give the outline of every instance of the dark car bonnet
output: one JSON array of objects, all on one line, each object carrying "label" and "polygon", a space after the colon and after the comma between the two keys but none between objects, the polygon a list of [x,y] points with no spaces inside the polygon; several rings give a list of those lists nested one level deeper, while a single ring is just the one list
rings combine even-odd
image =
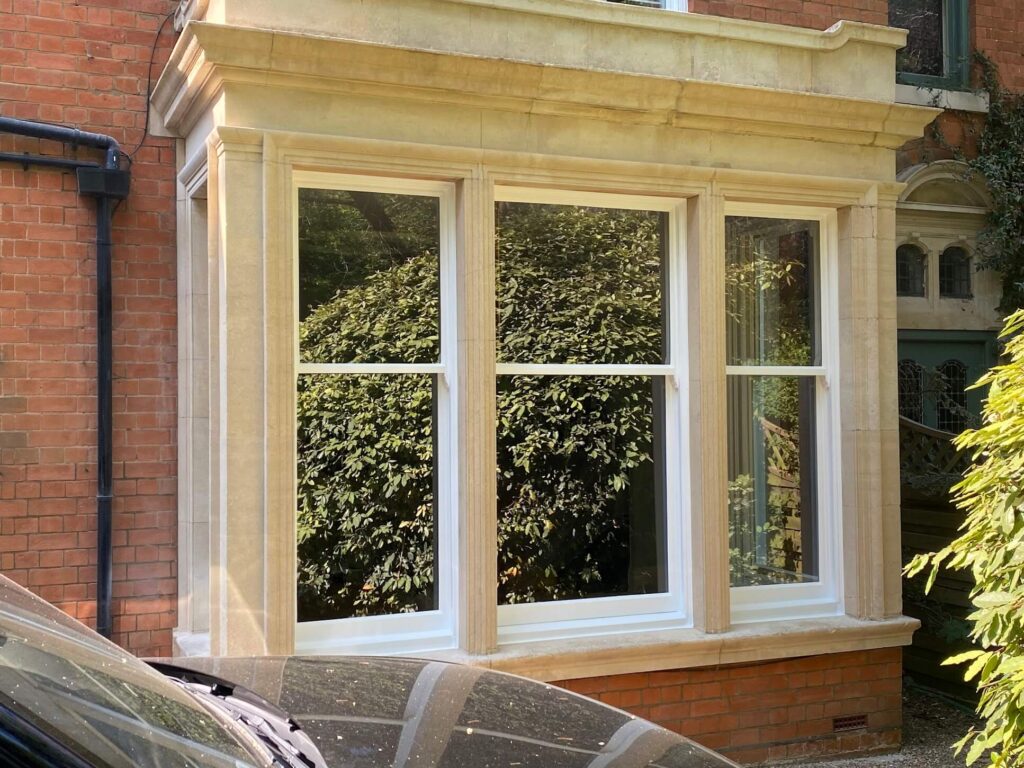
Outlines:
[{"label": "dark car bonnet", "polygon": [[231,680],[286,710],[313,739],[328,764],[334,768],[576,768],[723,768],[734,764],[677,735],[638,718],[561,689],[512,676],[459,665],[415,659],[364,657],[267,657],[259,658],[175,660],[178,665]]}]

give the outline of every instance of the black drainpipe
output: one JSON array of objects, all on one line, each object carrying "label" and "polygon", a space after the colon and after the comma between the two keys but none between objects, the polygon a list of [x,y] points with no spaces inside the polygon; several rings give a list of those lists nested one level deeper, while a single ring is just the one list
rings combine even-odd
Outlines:
[{"label": "black drainpipe", "polygon": [[64,126],[0,117],[0,132],[60,142],[74,146],[85,146],[106,150],[103,164],[37,155],[0,152],[0,161],[30,166],[52,167],[76,170],[79,195],[96,198],[97,342],[97,451],[98,455],[97,490],[97,631],[105,637],[111,637],[112,549],[112,316],[111,237],[112,201],[127,198],[130,184],[130,169],[121,169],[121,152],[117,141],[111,137]]}]

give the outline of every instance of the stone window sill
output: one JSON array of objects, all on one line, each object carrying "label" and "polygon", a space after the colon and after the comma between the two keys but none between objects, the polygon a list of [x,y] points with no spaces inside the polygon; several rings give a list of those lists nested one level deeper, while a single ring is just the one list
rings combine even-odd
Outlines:
[{"label": "stone window sill", "polygon": [[715,666],[908,645],[920,622],[908,617],[871,621],[840,616],[805,620],[745,624],[719,634],[709,634],[693,629],[674,629],[578,638],[526,642],[503,645],[496,652],[486,655],[472,655],[456,650],[417,654],[433,659],[456,662],[508,672],[539,680],[550,681],[687,668]]},{"label": "stone window sill", "polygon": [[988,113],[989,109],[989,98],[987,94],[968,91],[958,91],[903,84],[896,84],[895,102],[902,104],[931,107],[968,112]]}]

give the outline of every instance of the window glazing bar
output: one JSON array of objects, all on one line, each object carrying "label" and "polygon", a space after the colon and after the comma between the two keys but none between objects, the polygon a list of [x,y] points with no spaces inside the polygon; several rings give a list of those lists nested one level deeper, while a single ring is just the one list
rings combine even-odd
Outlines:
[{"label": "window glazing bar", "polygon": [[498,363],[495,371],[499,375],[610,376],[670,376],[676,373],[674,366],[665,365],[593,364],[536,364]]},{"label": "window glazing bar", "polygon": [[360,374],[364,375],[379,374],[427,374],[444,375],[447,367],[443,364],[360,363],[333,364],[329,363],[299,363],[296,367],[297,374]]},{"label": "window glazing bar", "polygon": [[726,375],[765,376],[788,376],[823,377],[827,376],[827,368],[823,366],[769,366],[726,366]]}]

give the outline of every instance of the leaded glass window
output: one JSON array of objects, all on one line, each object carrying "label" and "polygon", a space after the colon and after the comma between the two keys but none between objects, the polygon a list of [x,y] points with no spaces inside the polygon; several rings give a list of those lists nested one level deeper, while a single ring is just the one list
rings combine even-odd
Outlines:
[{"label": "leaded glass window", "polygon": [[903,244],[897,249],[896,258],[896,291],[898,296],[921,297],[926,296],[926,256],[920,248],[911,244]]},{"label": "leaded glass window", "polygon": [[969,255],[964,248],[957,246],[950,246],[940,255],[939,266],[939,288],[940,296],[944,298],[959,298],[964,299],[972,297],[971,276],[971,261]]},{"label": "leaded glass window", "polygon": [[908,30],[907,45],[897,53],[897,78],[901,82],[938,88],[961,88],[965,85],[968,51],[967,18],[967,0],[889,0],[889,26]]}]

